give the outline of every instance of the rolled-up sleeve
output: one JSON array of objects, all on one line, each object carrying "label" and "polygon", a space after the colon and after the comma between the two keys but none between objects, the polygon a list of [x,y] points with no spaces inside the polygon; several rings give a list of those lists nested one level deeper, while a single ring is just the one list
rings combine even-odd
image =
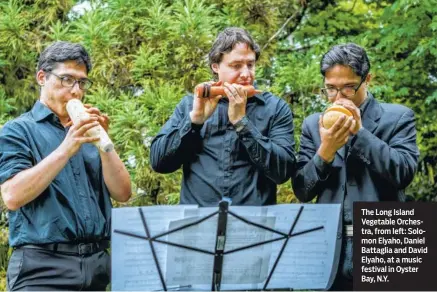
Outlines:
[{"label": "rolled-up sleeve", "polygon": [[22,171],[31,168],[33,165],[33,155],[27,141],[24,129],[15,123],[11,122],[6,124],[0,131],[0,184],[2,184],[9,179]]}]

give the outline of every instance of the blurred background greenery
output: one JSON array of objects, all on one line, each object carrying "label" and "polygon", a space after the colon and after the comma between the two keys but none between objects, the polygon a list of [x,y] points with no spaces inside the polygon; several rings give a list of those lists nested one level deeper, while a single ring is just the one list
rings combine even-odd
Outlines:
[{"label": "blurred background greenery", "polygon": [[[0,0],[0,125],[30,109],[38,96],[38,89],[35,79],[36,58],[46,46],[56,40],[80,42],[88,49],[92,57],[94,68],[89,76],[95,83],[85,99],[111,116],[110,134],[132,177],[134,188],[132,199],[126,205],[178,204],[181,172],[165,175],[154,173],[149,166],[149,149],[151,141],[184,94],[192,91],[197,83],[210,80],[211,76],[206,60],[207,53],[218,32],[228,26],[243,26],[252,34],[263,49],[257,68],[258,85],[285,99],[289,103],[295,118],[295,139],[299,140],[301,123],[304,117],[325,107],[327,102],[318,94],[322,81],[318,68],[321,57],[333,44],[355,42],[365,47],[371,60],[373,80],[369,87],[379,101],[405,104],[416,112],[420,157],[419,170],[407,192],[411,200],[436,200],[437,126],[435,119],[437,115],[437,6],[435,0],[396,0],[388,1],[356,0],[131,0],[87,1],[63,0]],[[4,274],[8,256],[6,211],[3,206],[0,235],[0,262],[2,271],[0,289],[4,290],[5,279]],[[297,202],[289,182],[278,188],[279,202]]]}]

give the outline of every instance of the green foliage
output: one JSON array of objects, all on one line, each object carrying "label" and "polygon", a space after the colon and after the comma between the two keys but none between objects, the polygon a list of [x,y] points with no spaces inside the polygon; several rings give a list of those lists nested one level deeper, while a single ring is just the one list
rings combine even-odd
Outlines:
[{"label": "green foliage", "polygon": [[[151,140],[168,118],[183,95],[192,91],[195,84],[212,78],[205,58],[217,33],[226,26],[242,26],[248,29],[264,49],[258,64],[257,77],[261,86],[288,100],[294,113],[297,141],[299,137],[302,120],[312,112],[323,110],[327,102],[318,94],[322,81],[319,71],[319,62],[322,55],[331,45],[352,40],[367,48],[373,65],[372,72],[374,77],[371,89],[382,101],[404,103],[417,113],[418,139],[421,155],[421,170],[409,192],[430,195],[435,188],[435,177],[437,143],[435,118],[437,97],[436,84],[437,28],[436,7],[431,0],[420,1],[406,0],[387,1],[355,0],[328,1],[250,0],[239,1],[221,0],[151,0],[145,1],[125,0],[91,1],[7,0],[0,3],[0,124],[30,109],[38,95],[38,89],[34,80],[36,58],[45,46],[56,40],[81,41],[92,55],[94,67],[90,75],[95,84],[86,97],[86,101],[95,105],[111,116],[110,133],[123,160],[129,168],[136,189],[132,204],[178,203],[181,172],[163,176],[155,173],[149,167],[149,149]],[[285,185],[277,190],[281,201],[292,201],[293,196],[289,186]],[[81,12],[75,9],[78,5],[89,8]],[[423,184],[426,179],[431,185]]]},{"label": "green foliage", "polygon": [[[248,29],[264,49],[258,64],[257,78],[261,87],[271,91],[289,101],[295,117],[296,140],[299,140],[301,121],[312,112],[323,110],[327,102],[318,94],[322,81],[319,71],[319,62],[322,55],[330,46],[342,42],[353,41],[367,47],[372,63],[373,85],[370,89],[383,101],[404,103],[417,113],[418,141],[421,152],[421,170],[410,190],[411,194],[428,192],[428,196],[435,190],[434,175],[437,162],[437,149],[436,125],[433,121],[436,114],[436,76],[437,37],[436,6],[430,1],[399,0],[395,1],[331,1],[247,0],[241,1],[219,0],[151,0],[145,1],[123,0],[91,1],[7,0],[0,3],[0,125],[30,108],[39,94],[34,79],[36,59],[44,47],[55,40],[81,41],[91,53],[94,67],[90,75],[95,84],[86,97],[86,101],[95,105],[111,116],[111,135],[122,158],[128,167],[139,195],[134,197],[132,203],[140,201],[148,204],[165,203],[177,203],[181,173],[166,175],[155,174],[150,168],[148,159],[151,140],[168,118],[183,95],[192,91],[195,84],[212,78],[205,58],[217,33],[226,26],[242,26]],[[293,196],[285,184],[277,191],[282,201],[291,201]],[[73,9],[79,5],[90,8],[81,12]],[[432,181],[432,185],[423,184],[424,180]]]},{"label": "green foliage", "polygon": [[369,88],[381,101],[404,104],[416,112],[417,140],[421,152],[419,170],[411,186],[407,189],[407,193],[415,200],[434,200],[437,187],[435,182],[437,159],[437,125],[434,120],[437,113],[437,99],[436,20],[437,10],[434,1],[403,1],[337,1],[331,4],[319,2],[319,8],[324,7],[324,10],[313,14],[310,10],[298,29],[292,33],[290,38],[278,47],[277,64],[273,71],[273,91],[285,93],[291,98],[298,132],[303,118],[312,112],[322,109],[326,104],[319,96],[317,88],[322,82],[318,66],[323,53],[332,45],[345,42],[355,42],[367,48],[372,65],[371,71],[373,78]]},{"label": "green foliage", "polygon": [[[229,0],[114,0],[100,1],[6,0],[0,2],[0,125],[30,109],[39,94],[35,79],[35,63],[43,48],[53,41],[64,40],[82,42],[91,53],[94,67],[90,75],[95,84],[86,97],[86,101],[95,105],[112,117],[110,133],[122,158],[132,175],[135,193],[128,205],[177,204],[179,199],[181,172],[163,176],[152,171],[149,165],[149,151],[151,140],[168,118],[183,95],[193,90],[195,84],[212,78],[207,63],[206,56],[217,33],[226,26],[242,26],[249,30],[263,49],[257,68],[257,78],[261,87],[272,91],[289,102],[295,117],[295,139],[299,139],[302,120],[309,114],[323,109],[327,102],[318,94],[322,81],[319,71],[319,63],[323,53],[336,43],[353,41],[367,48],[372,64],[371,72],[373,76],[371,91],[382,101],[406,104],[415,111],[417,120],[418,142],[421,153],[419,171],[407,192],[416,200],[435,200],[437,153],[437,125],[434,120],[437,115],[437,7],[433,0],[394,0],[388,1],[366,0],[326,0],[322,1],[258,0],[233,1]],[[278,188],[279,202],[296,201],[289,182]],[[91,8],[82,12],[73,9],[79,5]]]},{"label": "green foliage", "polygon": [[[149,166],[149,152],[151,140],[168,118],[183,95],[193,90],[195,84],[212,78],[207,63],[206,56],[217,33],[226,26],[242,26],[249,30],[263,49],[257,68],[257,77],[260,87],[270,90],[289,102],[295,117],[295,137],[298,141],[302,120],[311,113],[323,110],[327,103],[319,94],[322,79],[319,72],[319,63],[323,54],[334,44],[353,41],[366,47],[372,64],[371,72],[373,76],[370,89],[379,100],[404,104],[416,111],[418,142],[421,153],[419,171],[407,192],[415,200],[435,200],[437,153],[437,89],[437,7],[434,0],[352,0],[295,1],[285,0],[146,0],[142,1],[132,0],[60,0],[5,0],[0,2],[0,125],[30,109],[39,94],[35,79],[36,58],[48,44],[57,40],[77,41],[85,45],[91,54],[94,67],[90,75],[95,84],[85,99],[111,116],[110,134],[133,179],[135,193],[127,205],[177,204],[179,200],[181,171],[167,175],[156,174]],[[289,182],[278,187],[278,203],[296,201]],[[91,8],[82,12],[75,10],[79,5]]]}]

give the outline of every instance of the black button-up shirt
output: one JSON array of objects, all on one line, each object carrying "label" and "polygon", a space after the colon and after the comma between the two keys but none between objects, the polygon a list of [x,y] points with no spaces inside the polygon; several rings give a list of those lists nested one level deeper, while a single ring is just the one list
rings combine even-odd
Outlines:
[{"label": "black button-up shirt", "polygon": [[228,118],[228,99],[222,98],[219,102],[216,109],[210,118],[202,126],[192,125],[189,114],[193,105],[193,96],[189,95],[184,97],[177,107],[173,114],[152,142],[150,158],[152,167],[157,171],[163,173],[169,173],[183,167],[183,177],[180,204],[197,204],[201,206],[216,206],[223,197],[231,198],[233,205],[267,205],[276,203],[276,185],[288,180],[291,176],[295,164],[294,133],[292,114],[287,103],[267,92],[265,92],[248,99],[246,114],[248,121],[238,134]]},{"label": "black button-up shirt", "polygon": [[[9,211],[9,241],[11,246],[17,246],[25,244],[37,244],[61,242],[78,242],[91,241],[110,238],[110,227],[111,203],[108,191],[103,179],[101,160],[97,148],[90,144],[84,144],[66,165],[42,194],[32,201],[15,211]],[[18,173],[34,166],[39,163],[60,145],[68,132],[68,128],[64,128],[55,114],[38,100],[32,110],[5,124],[0,133],[0,185]]]}]

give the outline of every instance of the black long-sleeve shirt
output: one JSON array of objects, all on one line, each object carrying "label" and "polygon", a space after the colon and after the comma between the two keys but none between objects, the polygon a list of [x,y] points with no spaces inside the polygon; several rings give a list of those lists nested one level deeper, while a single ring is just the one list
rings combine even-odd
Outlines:
[{"label": "black long-sleeve shirt", "polygon": [[195,125],[191,123],[189,114],[193,106],[193,96],[189,95],[185,96],[179,104],[173,114],[152,142],[150,158],[153,169],[158,172],[165,173],[173,172],[183,166],[183,177],[180,204],[197,204],[201,206],[216,206],[223,197],[231,198],[233,205],[267,205],[276,203],[276,185],[285,182],[291,177],[296,159],[294,148],[294,130],[292,114],[287,103],[267,91],[248,99],[246,111],[247,123],[241,131],[237,133],[233,125],[228,120],[228,100],[224,98],[220,100],[212,116],[202,125]]}]

